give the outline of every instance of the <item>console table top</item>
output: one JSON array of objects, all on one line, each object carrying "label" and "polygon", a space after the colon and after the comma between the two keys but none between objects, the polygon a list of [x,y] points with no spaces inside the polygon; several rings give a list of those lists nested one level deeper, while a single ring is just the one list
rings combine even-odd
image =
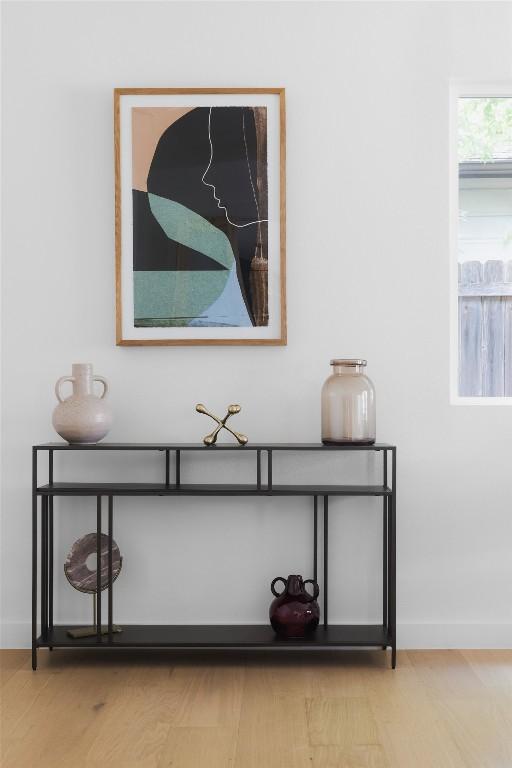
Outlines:
[{"label": "console table top", "polygon": [[85,450],[99,451],[104,450],[161,450],[206,451],[210,452],[221,451],[326,451],[352,451],[356,450],[371,451],[393,450],[396,446],[386,443],[375,443],[371,445],[353,444],[324,445],[323,443],[249,443],[243,446],[236,444],[221,443],[206,447],[203,443],[123,443],[105,442],[94,444],[69,444],[65,442],[48,442],[34,445],[33,450],[37,451],[64,450],[62,451]]}]

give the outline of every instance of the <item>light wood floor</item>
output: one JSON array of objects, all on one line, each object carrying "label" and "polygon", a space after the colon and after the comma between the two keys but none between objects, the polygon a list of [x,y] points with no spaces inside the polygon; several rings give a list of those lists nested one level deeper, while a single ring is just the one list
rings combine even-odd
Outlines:
[{"label": "light wood floor", "polygon": [[2,768],[231,768],[512,768],[512,651],[419,651],[399,653],[397,671],[391,671],[384,652],[352,652],[320,654],[203,654],[67,652],[39,651],[39,670],[32,673],[28,651],[0,651],[2,714]]}]

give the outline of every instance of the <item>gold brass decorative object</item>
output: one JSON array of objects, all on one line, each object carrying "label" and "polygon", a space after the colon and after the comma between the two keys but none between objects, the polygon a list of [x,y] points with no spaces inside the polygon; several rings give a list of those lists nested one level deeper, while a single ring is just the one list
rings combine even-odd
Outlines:
[{"label": "gold brass decorative object", "polygon": [[222,429],[226,429],[230,434],[234,436],[240,445],[246,445],[248,442],[248,437],[231,429],[226,423],[230,416],[237,414],[241,411],[241,406],[236,404],[229,405],[227,413],[224,419],[220,419],[216,416],[208,411],[204,405],[200,403],[196,405],[196,412],[207,415],[217,422],[217,427],[209,434],[204,437],[203,441],[206,446],[211,446],[216,443],[218,434]]}]

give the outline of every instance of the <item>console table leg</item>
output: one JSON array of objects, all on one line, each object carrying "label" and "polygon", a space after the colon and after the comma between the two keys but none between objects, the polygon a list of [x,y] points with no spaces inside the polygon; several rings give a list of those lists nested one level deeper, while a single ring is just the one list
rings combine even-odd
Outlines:
[{"label": "console table leg", "polygon": [[48,496],[43,496],[41,506],[41,598],[41,634],[43,641],[47,641],[48,637]]},{"label": "console table leg", "polygon": [[[54,497],[49,495],[48,500],[48,627],[50,632],[53,632],[53,597],[54,575],[54,532],[53,519]],[[49,449],[48,456],[48,483],[53,486],[54,478],[54,451]],[[53,646],[49,646],[49,651],[53,651]]]},{"label": "console table leg", "polygon": [[[53,632],[54,624],[53,614],[54,572],[54,501],[53,496],[50,496],[48,500],[49,506],[49,519],[48,523],[49,529],[49,553],[48,594],[48,622],[50,632]],[[48,650],[53,651],[53,646],[50,646]]]},{"label": "console table leg", "polygon": [[33,488],[32,491],[32,669],[36,671],[37,665],[37,509],[38,505],[36,492],[37,486],[37,452],[33,449],[32,460]]},{"label": "console table leg", "polygon": [[389,626],[391,634],[392,644],[392,668],[395,669],[396,665],[396,448],[392,448],[392,494],[390,500],[390,514],[388,524],[390,529],[389,542],[389,557],[390,561],[389,576]]},{"label": "console table leg", "polygon": [[102,626],[101,607],[101,554],[102,510],[102,497],[97,495],[97,561],[96,565],[97,577],[97,585],[96,594],[97,598],[96,603],[96,620],[97,642],[101,643],[101,630]]},{"label": "console table leg", "polygon": [[[385,630],[386,640],[389,632],[388,615],[388,536],[387,529],[388,507],[388,497],[384,495],[383,498],[383,623]],[[388,460],[387,451],[383,450],[383,485],[386,489],[388,482]],[[383,650],[387,650],[387,644],[382,646]]]},{"label": "console table leg", "polygon": [[328,624],[328,496],[324,496],[323,516],[324,532],[323,542],[324,546],[323,559],[323,567],[324,611],[324,628],[327,628]]},{"label": "console table leg", "polygon": [[[382,619],[387,638],[389,628],[388,621],[388,529],[388,496],[383,496],[383,575],[383,604]],[[383,650],[387,650],[387,644],[382,646]]]},{"label": "console table leg", "polygon": [[108,496],[108,536],[109,540],[108,553],[108,635],[109,642],[112,643],[113,637],[113,552],[112,548],[113,544],[113,496]]},{"label": "console table leg", "polygon": [[317,582],[318,576],[318,497],[314,495],[314,499],[313,532],[313,578],[315,582]]}]

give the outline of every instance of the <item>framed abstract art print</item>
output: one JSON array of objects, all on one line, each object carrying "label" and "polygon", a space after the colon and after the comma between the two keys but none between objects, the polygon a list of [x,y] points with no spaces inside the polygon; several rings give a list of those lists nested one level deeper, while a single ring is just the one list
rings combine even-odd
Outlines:
[{"label": "framed abstract art print", "polygon": [[119,89],[114,92],[116,203],[116,311],[118,345],[286,344],[285,267],[285,122],[284,89]]}]

